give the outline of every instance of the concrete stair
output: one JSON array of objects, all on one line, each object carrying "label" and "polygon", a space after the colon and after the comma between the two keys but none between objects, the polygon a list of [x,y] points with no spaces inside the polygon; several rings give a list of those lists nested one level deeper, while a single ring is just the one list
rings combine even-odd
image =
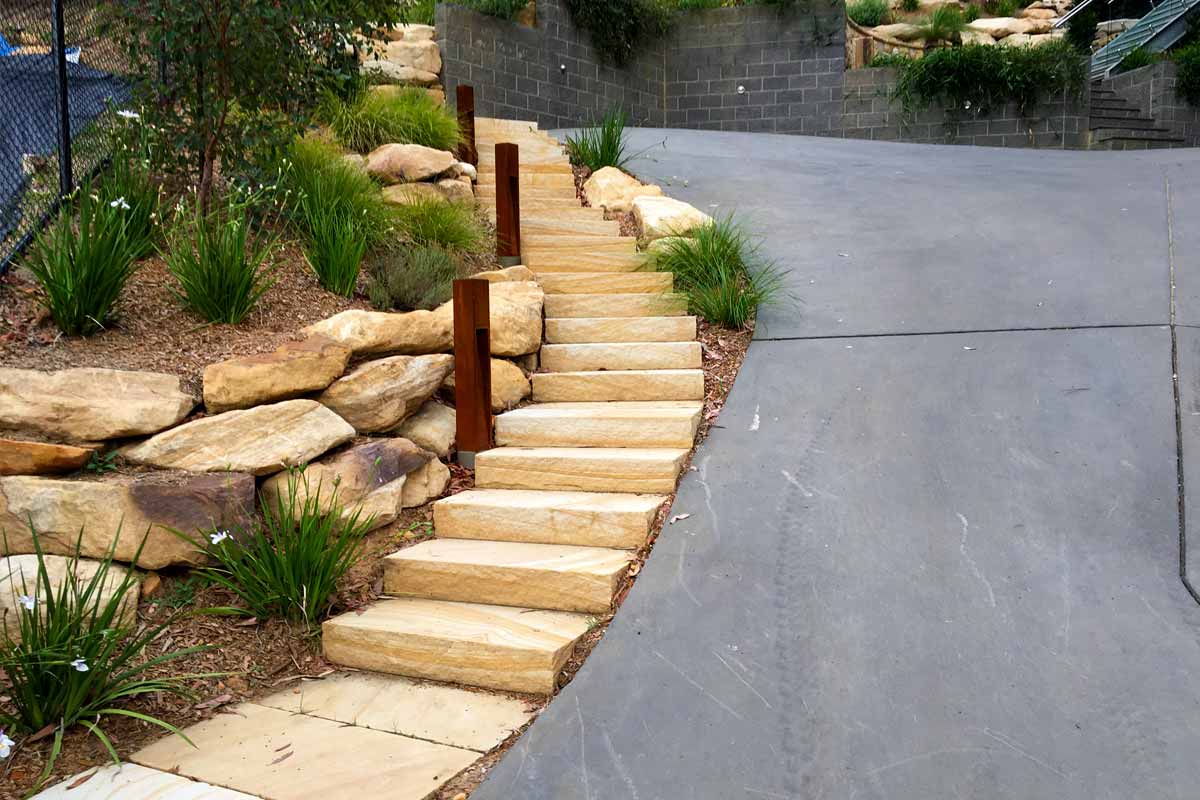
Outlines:
[{"label": "concrete stair", "polygon": [[646,317],[683,316],[687,315],[687,298],[680,294],[663,293],[659,294],[552,294],[546,296],[544,307],[546,318]]},{"label": "concrete stair", "polygon": [[545,323],[545,341],[554,344],[618,342],[686,342],[695,340],[697,333],[697,319],[692,316],[672,317],[604,318],[569,318],[547,319]]},{"label": "concrete stair", "polygon": [[680,471],[690,448],[548,447],[499,447],[476,455],[476,485],[482,488],[567,490],[572,491],[647,493],[669,493],[673,491]]},{"label": "concrete stair", "polygon": [[537,373],[532,376],[533,397],[534,403],[561,402],[684,400],[702,400],[704,396],[704,375],[702,370],[694,369],[667,370],[590,371],[551,373]]},{"label": "concrete stair", "polygon": [[384,590],[388,595],[591,613],[604,613],[610,610],[614,594],[633,557],[627,550],[552,544],[522,543],[438,538],[400,551],[384,559]]},{"label": "concrete stair", "polygon": [[655,516],[668,497],[659,495],[523,490],[475,489],[440,500],[434,506],[434,520],[438,537],[515,542],[635,549],[645,543]]},{"label": "concrete stair", "polygon": [[553,403],[536,404],[502,414],[496,418],[496,443],[502,446],[542,447],[646,447],[691,448],[699,425],[702,405],[699,401],[671,401],[637,402]]},{"label": "concrete stair", "polygon": [[673,274],[668,272],[631,272],[627,273],[542,273],[537,280],[547,294],[614,294],[669,293],[673,288]]},{"label": "concrete stair", "polygon": [[550,694],[576,640],[590,629],[587,615],[496,605],[397,597],[379,602],[360,613],[346,613],[323,623],[323,640],[326,657],[336,663],[359,669],[516,692]]},{"label": "concrete stair", "polygon": [[636,342],[632,343],[589,343],[544,345],[541,354],[541,367],[548,372],[578,372],[612,370],[656,370],[697,369],[702,366],[702,349],[699,342]]}]

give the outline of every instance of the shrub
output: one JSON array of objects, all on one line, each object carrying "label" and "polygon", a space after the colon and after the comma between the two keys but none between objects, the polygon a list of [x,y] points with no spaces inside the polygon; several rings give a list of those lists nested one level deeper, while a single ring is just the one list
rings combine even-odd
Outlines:
[{"label": "shrub", "polygon": [[618,66],[626,65],[634,56],[640,47],[663,36],[669,28],[671,13],[669,6],[656,0],[607,0],[600,2],[593,0],[566,0],[567,7],[577,27],[588,34],[598,54],[604,59]]},{"label": "shrub", "polygon": [[431,310],[451,299],[453,280],[459,276],[460,266],[452,254],[437,246],[407,246],[397,244],[379,250],[368,256],[368,295],[373,305],[380,310]]},{"label": "shrub", "polygon": [[984,7],[987,12],[993,16],[998,17],[1010,17],[1014,16],[1016,12],[1024,6],[1024,0],[985,0]]},{"label": "shrub", "polygon": [[408,0],[400,7],[400,15],[403,21],[412,24],[435,25],[435,11],[437,0]]},{"label": "shrub", "polygon": [[969,3],[966,8],[963,14],[964,22],[968,24],[975,21],[980,18],[982,11],[980,7],[973,3]]},{"label": "shrub", "polygon": [[111,163],[100,178],[97,193],[102,201],[128,207],[125,211],[126,233],[131,251],[135,259],[143,258],[154,251],[157,226],[159,219],[162,192],[152,177],[148,157],[148,147],[144,142],[135,146],[124,142],[115,142]]},{"label": "shrub", "polygon": [[202,575],[235,595],[245,605],[235,612],[259,618],[281,618],[313,627],[335,606],[337,584],[359,558],[363,537],[371,529],[373,518],[361,516],[360,510],[347,510],[339,501],[336,487],[315,486],[306,492],[302,483],[302,471],[294,470],[288,475],[287,488],[270,501],[262,500],[262,524],[228,531],[214,531],[198,541],[176,532],[203,549],[215,565],[201,570]]},{"label": "shrub", "polygon": [[623,168],[629,159],[625,148],[624,131],[628,121],[626,113],[620,109],[613,109],[606,113],[600,121],[594,122],[580,131],[578,135],[568,135],[566,143],[566,149],[573,164],[586,167],[594,172],[604,167]]},{"label": "shrub", "polygon": [[223,208],[208,214],[201,213],[198,201],[195,210],[180,206],[167,250],[163,254],[169,270],[181,286],[176,295],[185,305],[211,322],[237,324],[246,316],[265,291],[273,284],[266,261],[274,242],[259,236],[251,236],[249,211],[254,199],[231,195]]},{"label": "shrub", "polygon": [[895,95],[906,111],[911,112],[939,103],[951,108],[970,108],[986,112],[992,106],[1013,102],[1022,114],[1050,94],[1064,91],[1074,96],[1081,95],[1087,81],[1087,60],[1064,40],[1032,47],[1012,47],[969,44],[957,47],[939,49],[901,65]]},{"label": "shrub", "polygon": [[1175,51],[1172,56],[1177,66],[1177,72],[1176,91],[1180,97],[1193,106],[1200,106],[1200,43],[1193,43]]},{"label": "shrub", "polygon": [[902,53],[888,53],[884,52],[874,56],[867,66],[871,68],[904,68],[913,58]]},{"label": "shrub", "polygon": [[106,201],[94,193],[90,184],[85,184],[78,192],[78,219],[77,223],[69,203],[65,204],[54,223],[38,237],[25,264],[46,293],[45,301],[56,324],[66,335],[89,335],[104,329],[118,295],[135,270],[134,253],[127,233],[129,212],[134,208],[126,201]]},{"label": "shrub", "polygon": [[305,250],[308,262],[323,287],[336,294],[346,297],[352,297],[356,291],[363,258],[368,248],[368,233],[355,220],[333,210],[325,212],[320,222],[316,222],[313,232],[309,235]]},{"label": "shrub", "polygon": [[[37,567],[36,576],[11,575],[16,619],[6,618],[0,650],[0,666],[9,681],[5,692],[13,713],[0,713],[0,724],[31,735],[52,727],[55,741],[38,786],[51,774],[61,748],[64,732],[78,723],[89,730],[117,762],[117,753],[101,726],[105,718],[124,715],[154,725],[186,738],[176,727],[152,716],[120,707],[129,698],[160,693],[191,698],[186,681],[212,675],[153,676],[164,665],[207,648],[199,647],[170,651],[149,659],[143,658],[146,645],[158,639],[173,620],[139,626],[126,606],[126,594],[137,589],[139,574],[131,568],[120,576],[112,570],[112,549],[99,560],[91,577],[78,576],[79,545],[69,560],[63,581],[56,587],[50,580],[38,534],[33,536]],[[19,631],[19,638],[11,635],[10,630]]]},{"label": "shrub", "polygon": [[960,40],[960,34],[966,27],[966,21],[958,6],[944,5],[936,8],[920,27],[919,37],[929,42],[955,42]]},{"label": "shrub", "polygon": [[907,13],[916,13],[920,8],[919,0],[901,0],[900,4],[900,8]]},{"label": "shrub", "polygon": [[847,14],[854,23],[864,27],[873,27],[881,25],[888,21],[889,9],[887,0],[855,0],[847,5]]},{"label": "shrub", "polygon": [[1089,7],[1073,15],[1069,22],[1065,39],[1081,54],[1090,55],[1095,40],[1098,27],[1098,18],[1096,12],[1093,8]]},{"label": "shrub", "polygon": [[441,247],[447,251],[478,252],[483,250],[488,235],[470,205],[428,198],[408,204],[397,206],[393,212],[395,225],[399,233],[415,244]]},{"label": "shrub", "polygon": [[655,255],[652,262],[657,270],[673,272],[677,290],[687,295],[690,311],[718,324],[739,329],[752,320],[760,306],[779,302],[783,292],[783,272],[774,264],[763,257],[742,226],[731,217],[727,217],[692,232],[690,236],[672,238]]},{"label": "shrub", "polygon": [[462,140],[456,116],[446,108],[438,106],[424,90],[413,86],[396,90],[378,90],[362,92],[348,101],[327,93],[318,116],[328,123],[343,145],[361,153],[367,153],[386,143],[408,143],[422,145],[440,150],[454,150]]},{"label": "shrub", "polygon": [[1160,54],[1152,52],[1144,47],[1138,47],[1126,54],[1119,65],[1118,71],[1123,72],[1132,70],[1158,63],[1163,58]]}]

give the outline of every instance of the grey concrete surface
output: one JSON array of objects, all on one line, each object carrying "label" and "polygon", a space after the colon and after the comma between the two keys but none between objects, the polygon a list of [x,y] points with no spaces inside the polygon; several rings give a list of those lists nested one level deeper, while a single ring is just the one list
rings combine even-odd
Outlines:
[{"label": "grey concrete surface", "polygon": [[[1194,222],[1200,196],[1166,194],[1200,175],[1198,154],[1021,153],[912,146],[689,134],[687,152],[657,161],[689,184],[667,189],[694,202],[706,195],[749,218],[769,220],[768,247],[804,274],[794,284],[806,303],[769,313],[770,337],[814,337],[755,342],[718,424],[683,481],[672,514],[691,515],[666,529],[607,634],[580,671],[473,795],[473,800],[855,799],[860,800],[1186,800],[1200,794],[1200,609],[1180,580],[1179,453],[1183,456],[1189,531],[1197,528],[1191,493],[1200,490],[1200,329],[1171,326],[1171,272],[1175,272],[1177,316],[1190,306],[1181,287],[1200,265],[1188,252],[1197,240],[1168,235],[1167,212]],[[972,233],[937,218],[975,207],[1000,176],[981,167],[1004,159],[1027,184],[991,209],[986,229]],[[889,230],[908,230],[893,255],[866,215],[840,217],[877,204],[888,206]],[[872,178],[919,167],[928,205],[905,201],[903,186]],[[752,171],[758,148],[774,153],[771,166],[730,184],[735,159]],[[1178,336],[1181,406],[1175,407],[1172,336]],[[966,177],[973,158],[979,181],[939,178],[939,165]],[[1125,208],[1120,226],[1081,221]],[[1035,216],[1027,205],[1035,197],[1058,198]],[[875,254],[871,269],[859,270],[855,251]],[[1188,561],[1200,576],[1199,533]],[[800,197],[783,213],[772,205],[784,196]],[[858,163],[861,183],[845,171]],[[1012,260],[1013,247],[1034,255]]]}]

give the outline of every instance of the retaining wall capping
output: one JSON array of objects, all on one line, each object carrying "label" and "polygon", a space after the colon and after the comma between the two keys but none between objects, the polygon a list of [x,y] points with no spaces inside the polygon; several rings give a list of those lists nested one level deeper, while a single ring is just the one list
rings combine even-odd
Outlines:
[{"label": "retaining wall capping", "polygon": [[1183,138],[1186,146],[1200,146],[1200,108],[1190,105],[1176,94],[1177,66],[1172,62],[1166,61],[1129,71],[1104,80],[1101,87],[1114,91],[1126,101],[1136,106],[1143,115],[1151,117],[1162,127],[1170,128],[1174,134]]}]

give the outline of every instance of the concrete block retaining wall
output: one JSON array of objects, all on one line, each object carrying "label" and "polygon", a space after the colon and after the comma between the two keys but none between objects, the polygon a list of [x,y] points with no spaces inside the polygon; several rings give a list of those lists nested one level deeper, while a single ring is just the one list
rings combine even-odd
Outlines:
[{"label": "concrete block retaining wall", "polygon": [[1138,107],[1142,114],[1153,118],[1160,126],[1172,128],[1175,134],[1184,138],[1186,146],[1200,146],[1200,108],[1190,105],[1176,94],[1177,66],[1171,62],[1162,62],[1126,72],[1103,81],[1103,86],[1118,93],[1125,100]]}]

